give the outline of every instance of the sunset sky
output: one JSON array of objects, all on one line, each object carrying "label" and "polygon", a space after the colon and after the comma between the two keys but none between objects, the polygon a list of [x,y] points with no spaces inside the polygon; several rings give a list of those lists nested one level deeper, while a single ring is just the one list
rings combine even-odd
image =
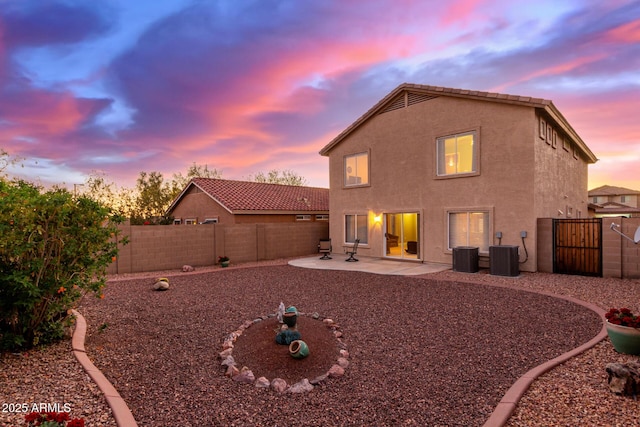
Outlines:
[{"label": "sunset sky", "polygon": [[589,189],[606,184],[640,190],[640,1],[608,0],[466,0],[452,1],[410,0],[222,0],[214,1],[182,0],[0,0],[0,148],[24,159],[22,168],[11,171],[45,183],[82,183],[92,171],[102,172],[119,185],[133,187],[140,171],[160,171],[168,178],[196,163],[220,170],[224,179],[245,179],[256,172],[289,169],[306,178],[309,185],[328,187],[328,160],[317,152],[401,82],[550,98],[600,160],[589,168]]}]

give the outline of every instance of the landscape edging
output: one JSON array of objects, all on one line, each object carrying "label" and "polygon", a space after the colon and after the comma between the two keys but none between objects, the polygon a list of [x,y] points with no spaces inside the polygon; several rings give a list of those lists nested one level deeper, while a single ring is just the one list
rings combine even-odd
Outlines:
[{"label": "landscape edging", "polygon": [[84,345],[87,327],[85,318],[77,310],[72,310],[72,314],[76,317],[75,327],[72,338],[72,350],[74,355],[87,373],[96,384],[104,395],[108,405],[110,406],[114,418],[118,427],[137,427],[137,423],[126,403],[111,383],[91,361],[86,353]]}]

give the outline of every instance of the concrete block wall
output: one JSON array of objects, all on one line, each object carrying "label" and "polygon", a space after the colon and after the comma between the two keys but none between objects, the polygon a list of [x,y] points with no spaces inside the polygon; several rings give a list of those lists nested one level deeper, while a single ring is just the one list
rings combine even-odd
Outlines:
[{"label": "concrete block wall", "polygon": [[220,224],[156,226],[120,226],[119,238],[123,235],[128,236],[129,244],[122,247],[117,258],[108,268],[108,274],[117,274],[179,269],[185,264],[193,266],[209,266],[215,264],[219,256],[226,255],[234,262],[246,262],[309,255],[316,253],[319,240],[329,238],[328,222],[311,222],[309,223],[285,223],[226,225]]},{"label": "concrete block wall", "polygon": [[620,225],[621,221],[621,218],[606,218],[602,220],[602,268],[603,277],[608,278],[622,278],[622,254],[624,245],[623,241],[626,240],[609,228],[612,221]]},{"label": "concrete block wall", "polygon": [[[620,237],[622,241],[622,253],[621,258],[622,268],[622,277],[630,279],[640,279],[640,243],[636,244],[624,238]],[[636,230],[640,227],[640,217],[634,217],[632,218],[624,218],[621,224],[622,232],[629,237],[633,238]],[[610,224],[603,224],[603,228],[605,225],[610,226]]]}]

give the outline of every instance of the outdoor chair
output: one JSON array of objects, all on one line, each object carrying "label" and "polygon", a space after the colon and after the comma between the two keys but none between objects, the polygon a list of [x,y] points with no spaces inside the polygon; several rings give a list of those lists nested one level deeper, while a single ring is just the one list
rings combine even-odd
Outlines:
[{"label": "outdoor chair", "polygon": [[319,242],[318,248],[318,252],[324,255],[320,258],[320,259],[324,260],[331,259],[330,254],[332,250],[331,241],[331,239],[321,239]]},{"label": "outdoor chair", "polygon": [[359,244],[359,239],[356,239],[353,246],[345,251],[346,254],[350,256],[345,260],[348,262],[355,262],[360,261],[354,257],[357,253],[357,249]]}]

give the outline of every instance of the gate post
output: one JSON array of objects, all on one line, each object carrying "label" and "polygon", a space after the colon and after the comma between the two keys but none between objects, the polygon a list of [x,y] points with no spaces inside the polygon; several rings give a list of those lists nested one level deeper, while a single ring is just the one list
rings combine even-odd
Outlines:
[{"label": "gate post", "polygon": [[538,218],[537,221],[536,240],[537,256],[536,254],[537,262],[537,272],[553,273],[553,233],[552,218]]}]

